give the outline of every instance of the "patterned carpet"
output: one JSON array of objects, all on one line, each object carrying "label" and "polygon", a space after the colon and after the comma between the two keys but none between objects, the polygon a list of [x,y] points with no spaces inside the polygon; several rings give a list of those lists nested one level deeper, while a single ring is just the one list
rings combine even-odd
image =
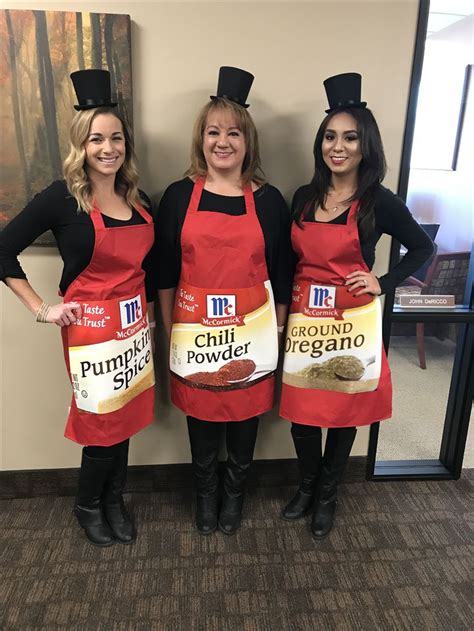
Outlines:
[{"label": "patterned carpet", "polygon": [[250,489],[242,530],[233,538],[216,533],[208,537],[199,536],[191,526],[191,491],[176,492],[134,493],[126,497],[139,525],[139,537],[135,545],[97,549],[85,542],[71,512],[72,497],[45,497],[0,500],[0,629],[5,630],[51,629],[193,631],[263,631],[430,630],[454,631],[473,629],[474,609],[472,594],[473,510],[472,491],[474,471],[470,469],[459,481],[369,483],[353,477],[342,486],[336,527],[326,541],[314,542],[303,523],[289,524],[278,518],[280,507],[290,496],[292,487],[262,486]]}]

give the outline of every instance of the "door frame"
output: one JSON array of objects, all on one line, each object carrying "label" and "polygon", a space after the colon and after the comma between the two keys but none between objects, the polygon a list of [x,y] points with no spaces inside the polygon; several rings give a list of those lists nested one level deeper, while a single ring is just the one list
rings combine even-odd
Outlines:
[{"label": "door frame", "polygon": [[[474,319],[473,302],[474,250],[471,254],[464,305],[448,312],[436,311],[405,312],[394,306],[395,291],[386,294],[383,317],[383,337],[385,349],[388,354],[392,323],[405,322],[425,322],[454,323],[458,325],[457,342],[440,451],[438,459],[420,460],[377,461],[376,457],[380,423],[374,423],[370,429],[366,475],[368,480],[419,479],[458,479],[461,473],[462,463],[468,431],[474,390]],[[430,4],[429,0],[420,0],[406,120],[398,185],[398,195],[405,201],[407,196],[410,170],[410,163],[414,134],[418,93],[422,72]],[[395,266],[400,256],[400,243],[392,238],[389,268]]]}]

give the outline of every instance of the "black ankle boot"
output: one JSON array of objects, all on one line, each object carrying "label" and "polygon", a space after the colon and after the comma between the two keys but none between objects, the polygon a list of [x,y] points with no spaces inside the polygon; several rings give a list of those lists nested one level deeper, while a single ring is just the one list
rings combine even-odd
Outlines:
[{"label": "black ankle boot", "polygon": [[292,521],[298,520],[311,512],[314,502],[314,486],[317,478],[306,479],[306,477],[301,484],[293,498],[290,501],[282,510],[282,516],[285,520]]},{"label": "black ankle boot", "polygon": [[314,504],[314,496],[319,473],[321,458],[321,428],[311,428],[311,434],[306,434],[307,429],[299,431],[305,431],[305,435],[298,435],[299,428],[293,424],[291,432],[298,460],[298,464],[302,475],[302,481],[295,495],[283,509],[281,514],[284,519],[290,521],[298,520],[308,514],[311,510]]},{"label": "black ankle boot", "polygon": [[227,424],[226,431],[226,442],[228,455],[223,480],[223,499],[218,522],[220,531],[227,535],[232,535],[240,528],[244,501],[247,477],[251,466],[258,428],[258,417],[246,420]]},{"label": "black ankle boot", "polygon": [[328,535],[333,526],[337,503],[337,488],[342,478],[356,434],[356,427],[349,427],[345,428],[330,428],[328,432],[324,456],[324,461],[321,472],[319,495],[318,500],[315,506],[311,523],[311,533],[315,539],[321,539]]},{"label": "black ankle boot", "polygon": [[134,525],[126,509],[123,498],[123,492],[125,488],[127,471],[129,442],[128,440],[121,443],[118,447],[118,451],[114,458],[114,464],[108,478],[103,495],[103,504],[104,514],[116,540],[120,543],[125,544],[133,543],[136,539],[137,533]]},{"label": "black ankle boot", "polygon": [[196,527],[200,534],[207,535],[216,531],[217,527],[217,522],[218,504],[217,493],[210,496],[203,496],[198,494],[196,498]]},{"label": "black ankle boot", "polygon": [[311,525],[311,532],[313,537],[317,539],[321,539],[327,536],[331,530],[334,522],[334,517],[337,506],[337,494],[335,490],[332,497],[328,499],[321,499],[318,501],[312,516]]},{"label": "black ankle boot", "polygon": [[104,505],[104,514],[109,525],[117,542],[124,544],[129,544],[134,542],[137,536],[136,529],[125,506],[123,498],[120,498],[118,502],[116,503]]},{"label": "black ankle boot", "polygon": [[219,530],[227,535],[233,535],[240,528],[243,504],[243,494],[239,497],[230,497],[224,494],[223,501],[218,522]]},{"label": "black ankle boot", "polygon": [[214,532],[217,528],[218,500],[218,481],[217,470],[218,464],[217,457],[221,432],[221,424],[217,423],[204,421],[188,416],[187,421],[192,457],[192,461],[196,491],[196,514],[195,521],[198,532],[203,535],[208,535]]},{"label": "black ankle boot", "polygon": [[79,480],[79,492],[74,511],[80,525],[84,530],[89,541],[94,545],[103,547],[112,545],[115,541],[113,534],[104,516],[101,496],[105,482],[113,464],[113,458],[90,458],[83,451]]}]

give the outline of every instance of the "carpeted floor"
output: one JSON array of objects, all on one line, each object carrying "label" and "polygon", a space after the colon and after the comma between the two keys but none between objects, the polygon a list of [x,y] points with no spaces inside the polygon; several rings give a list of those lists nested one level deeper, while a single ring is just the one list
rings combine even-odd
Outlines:
[{"label": "carpeted floor", "polygon": [[473,510],[472,491],[474,471],[467,471],[459,481],[369,483],[359,479],[348,480],[341,489],[337,526],[325,541],[314,542],[301,522],[289,525],[278,517],[280,507],[291,495],[292,487],[262,486],[250,490],[243,527],[234,538],[217,533],[207,537],[199,536],[191,526],[191,499],[189,490],[179,492],[135,493],[127,498],[139,526],[139,537],[135,545],[100,549],[90,546],[82,537],[71,513],[72,497],[0,500],[0,629],[39,629],[209,631],[403,630],[451,631],[473,629],[474,609],[472,594]]}]

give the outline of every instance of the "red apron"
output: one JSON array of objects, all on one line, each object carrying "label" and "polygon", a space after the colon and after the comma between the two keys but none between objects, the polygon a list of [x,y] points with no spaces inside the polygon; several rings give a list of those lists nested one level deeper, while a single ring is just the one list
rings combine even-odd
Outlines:
[{"label": "red apron", "polygon": [[390,371],[383,347],[380,300],[372,295],[353,296],[344,285],[347,274],[358,270],[369,271],[361,252],[357,223],[358,202],[354,202],[350,208],[347,224],[304,222],[302,229],[294,222],[292,228],[292,244],[298,259],[294,282],[292,301],[287,329],[280,414],[284,418],[297,423],[322,427],[342,427],[367,425],[390,417],[392,412],[392,391]]},{"label": "red apron", "polygon": [[141,263],[153,244],[154,232],[151,216],[138,205],[137,210],[147,223],[129,226],[106,228],[101,214],[95,206],[90,215],[95,231],[95,244],[90,263],[68,287],[64,296],[64,302],[81,302],[83,313],[81,320],[61,329],[65,359],[73,389],[73,395],[65,432],[66,437],[82,445],[110,446],[125,440],[152,422],[154,415],[154,371],[144,285],[144,274]]},{"label": "red apron", "polygon": [[207,421],[237,421],[244,420],[268,411],[273,405],[274,377],[278,356],[276,317],[272,290],[266,266],[264,237],[256,213],[251,187],[244,188],[246,215],[234,216],[219,212],[198,210],[205,180],[200,178],[195,183],[181,234],[182,261],[180,282],[176,293],[170,347],[171,397],[174,404],[186,414]]}]

